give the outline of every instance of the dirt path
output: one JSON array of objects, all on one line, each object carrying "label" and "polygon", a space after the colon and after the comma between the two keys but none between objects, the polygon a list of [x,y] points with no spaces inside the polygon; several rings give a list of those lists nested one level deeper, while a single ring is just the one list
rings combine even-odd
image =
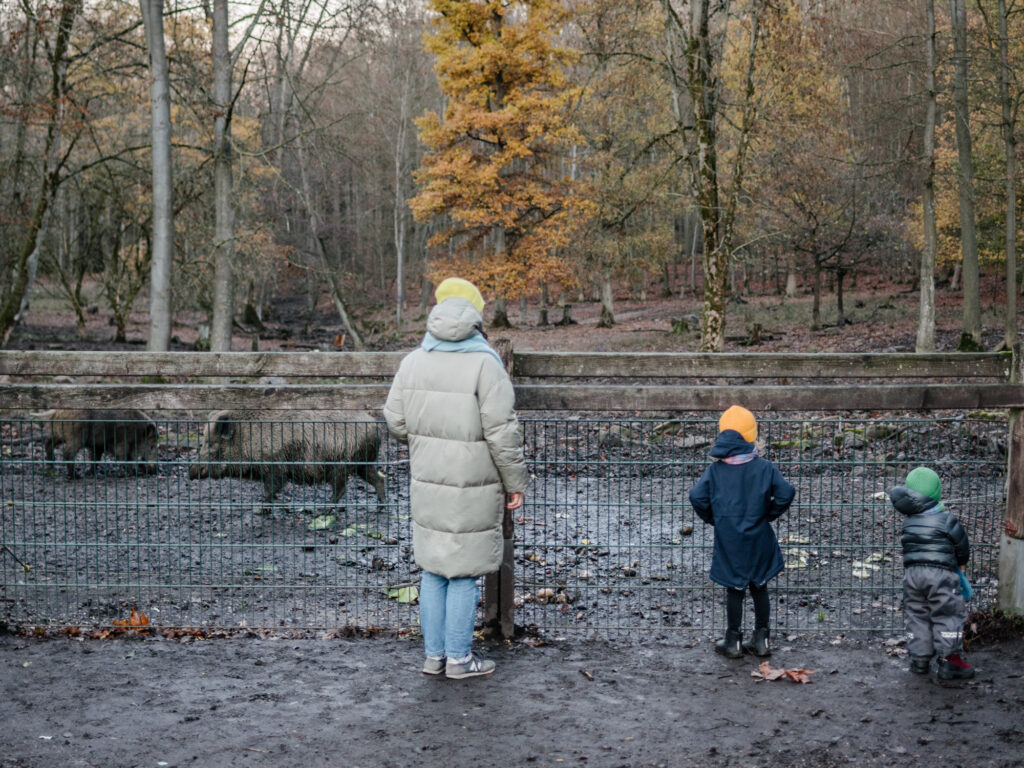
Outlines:
[{"label": "dirt path", "polygon": [[41,640],[0,635],[0,768],[49,768],[53,766],[342,766],[353,768],[376,766],[737,766],[1020,766],[1024,749],[1023,641],[975,650],[970,657],[980,671],[974,682],[952,685],[910,675],[903,659],[887,656],[881,642],[831,644],[828,638],[797,639],[775,652],[775,666],[814,668],[813,684],[754,681],[755,660],[729,661],[716,656],[706,640],[696,644],[684,637],[637,643],[572,643],[533,648],[515,644],[485,649],[499,664],[494,678],[457,682],[424,676],[418,670],[420,647],[417,641],[390,638],[324,639],[249,638],[182,643],[166,639]]}]

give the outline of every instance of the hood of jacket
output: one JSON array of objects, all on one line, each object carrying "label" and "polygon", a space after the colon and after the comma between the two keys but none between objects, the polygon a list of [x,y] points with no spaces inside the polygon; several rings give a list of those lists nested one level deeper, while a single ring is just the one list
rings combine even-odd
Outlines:
[{"label": "hood of jacket", "polygon": [[894,508],[902,514],[908,516],[930,512],[938,512],[944,509],[941,502],[922,493],[903,486],[896,486],[889,490],[889,496]]},{"label": "hood of jacket", "polygon": [[739,432],[731,429],[727,429],[719,433],[710,452],[711,459],[720,459],[736,455],[749,453],[755,450],[755,444],[745,440]]},{"label": "hood of jacket", "polygon": [[427,331],[439,340],[454,342],[463,340],[483,331],[483,317],[470,301],[462,298],[452,297],[436,305],[429,314],[427,321]]}]

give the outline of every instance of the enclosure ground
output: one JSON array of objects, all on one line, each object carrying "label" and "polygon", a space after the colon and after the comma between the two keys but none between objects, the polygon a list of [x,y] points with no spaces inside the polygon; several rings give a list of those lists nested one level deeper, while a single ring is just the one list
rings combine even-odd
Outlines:
[{"label": "enclosure ground", "polygon": [[237,638],[184,642],[163,638],[119,638],[111,640],[39,639],[0,635],[0,768],[49,768],[53,766],[368,766],[744,766],[1019,766],[1024,749],[1024,640],[973,649],[970,658],[979,670],[976,680],[955,684],[909,674],[905,659],[889,655],[882,641],[806,635],[783,641],[771,661],[775,667],[815,669],[811,684],[755,681],[755,658],[730,661],[715,655],[708,640],[676,635],[636,642],[564,642],[536,648],[514,643],[481,647],[499,665],[493,678],[457,682],[420,674],[420,642],[401,638]]}]

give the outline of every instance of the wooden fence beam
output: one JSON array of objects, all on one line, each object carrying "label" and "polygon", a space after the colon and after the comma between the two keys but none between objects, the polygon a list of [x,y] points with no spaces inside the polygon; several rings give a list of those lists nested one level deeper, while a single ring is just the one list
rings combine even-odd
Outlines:
[{"label": "wooden fence beam", "polygon": [[[521,352],[511,353],[518,378],[573,377],[646,378],[888,378],[987,378],[1009,381],[1012,365],[1011,355],[999,353],[953,354],[737,353],[625,353]],[[0,350],[0,376],[83,376],[196,378],[220,376],[241,377],[281,376],[288,377],[392,377],[406,352],[117,352],[18,351]]]},{"label": "wooden fence beam", "polygon": [[280,376],[290,378],[393,377],[405,352],[225,352],[221,353],[201,352],[110,352],[8,351],[0,351],[0,375],[19,376],[43,376],[164,377],[176,380],[183,378]]},{"label": "wooden fence beam", "polygon": [[[519,411],[542,410],[597,412],[623,412],[720,411],[737,402],[755,411],[950,410],[1024,408],[1024,384],[881,385],[782,386],[732,385],[694,387],[629,385],[548,385],[516,383],[516,406]],[[230,408],[289,409],[380,409],[386,399],[389,383],[359,384],[306,384],[274,386],[243,384],[0,384],[0,410],[40,410],[56,407],[99,408],[139,408],[145,410],[185,410]]]},{"label": "wooden fence beam", "polygon": [[515,354],[515,368],[520,379],[533,377],[720,378],[870,378],[886,380],[893,378],[988,378],[1009,380],[1012,363],[1011,355],[1001,353],[954,354],[944,353],[922,354],[776,353],[632,353],[524,352]]}]

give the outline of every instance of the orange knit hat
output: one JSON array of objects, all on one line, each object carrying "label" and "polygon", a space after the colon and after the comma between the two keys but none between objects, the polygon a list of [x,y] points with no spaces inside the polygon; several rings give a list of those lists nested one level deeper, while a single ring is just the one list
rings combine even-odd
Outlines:
[{"label": "orange knit hat", "polygon": [[748,442],[756,442],[758,430],[757,422],[753,414],[747,409],[737,405],[733,405],[722,414],[719,421],[719,432],[732,429],[737,432]]}]

